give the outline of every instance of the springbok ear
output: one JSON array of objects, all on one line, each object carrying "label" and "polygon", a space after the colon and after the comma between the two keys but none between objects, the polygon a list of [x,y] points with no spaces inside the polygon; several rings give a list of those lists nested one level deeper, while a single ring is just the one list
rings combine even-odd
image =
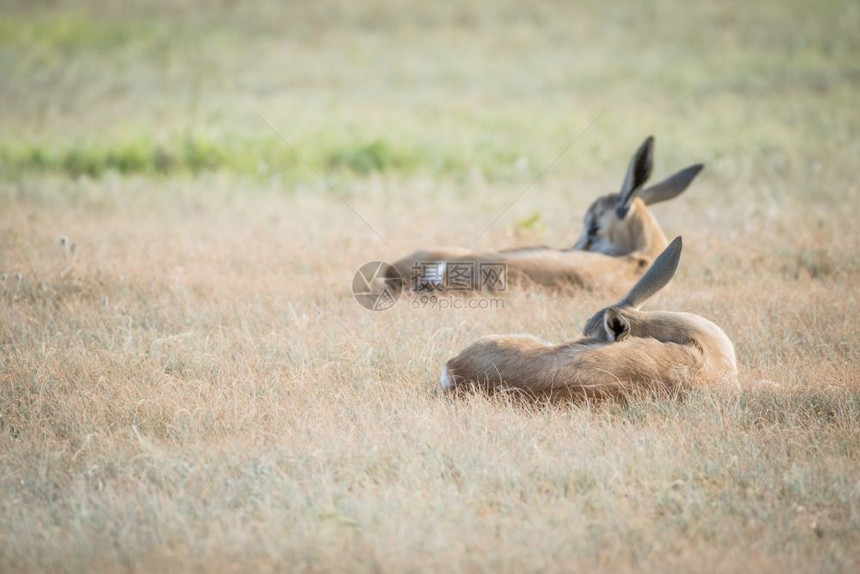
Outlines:
[{"label": "springbok ear", "polygon": [[606,310],[604,317],[604,326],[607,334],[612,341],[621,341],[628,337],[630,333],[630,322],[623,316],[622,316],[618,309],[610,308]]},{"label": "springbok ear", "polygon": [[649,136],[641,145],[633,156],[629,165],[625,178],[618,196],[616,211],[617,216],[622,219],[627,215],[633,200],[643,184],[647,181],[651,174],[653,165],[653,154],[654,140],[653,136]]},{"label": "springbok ear", "polygon": [[620,307],[630,307],[638,309],[651,297],[666,285],[673,277],[677,269],[680,259],[682,248],[682,240],[680,236],[672,241],[661,254],[657,257],[648,270],[639,280],[624,299],[616,305]]},{"label": "springbok ear", "polygon": [[648,205],[672,199],[683,192],[704,168],[704,164],[695,164],[680,171],[660,182],[643,190],[638,193],[639,197]]}]

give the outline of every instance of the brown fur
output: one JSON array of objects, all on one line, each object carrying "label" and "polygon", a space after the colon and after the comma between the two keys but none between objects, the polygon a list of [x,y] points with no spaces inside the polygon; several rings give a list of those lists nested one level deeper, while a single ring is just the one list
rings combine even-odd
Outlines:
[{"label": "brown fur", "polygon": [[618,305],[599,311],[586,325],[583,338],[557,346],[526,335],[486,337],[469,346],[445,365],[442,377],[443,389],[452,390],[473,387],[490,392],[515,391],[531,397],[573,399],[619,396],[642,390],[673,393],[699,385],[715,385],[734,381],[738,372],[732,343],[719,327],[698,315],[679,312],[644,312],[637,309],[645,301],[636,299],[637,290],[649,296],[670,281],[680,255],[680,237],[669,246],[625,299]]},{"label": "brown fur", "polygon": [[700,373],[704,362],[701,351],[694,346],[662,342],[655,339],[635,338],[613,344],[591,341],[587,339],[556,345],[541,342],[528,336],[491,336],[474,343],[448,362],[446,366],[454,388],[475,387],[492,393],[500,391],[518,391],[530,397],[562,399],[604,398],[626,394],[639,389],[664,389],[670,392],[681,388]]},{"label": "brown fur", "polygon": [[479,252],[461,248],[419,250],[395,262],[388,279],[402,281],[407,289],[413,287],[415,262],[454,262],[505,263],[509,285],[537,285],[550,288],[576,288],[610,290],[628,287],[639,278],[668,243],[662,229],[646,205],[673,198],[682,192],[702,169],[700,165],[690,167],[647,189],[641,188],[650,175],[653,149],[653,138],[648,138],[633,157],[621,191],[598,198],[590,207],[585,217],[583,234],[572,248],[561,249],[539,246]]},{"label": "brown fur", "polygon": [[621,284],[630,286],[647,268],[654,258],[637,253],[616,257],[612,257],[599,253],[577,250],[559,250],[542,247],[498,251],[475,252],[455,248],[416,252],[398,261],[394,265],[401,278],[411,278],[416,261],[431,262],[435,261],[454,262],[496,263],[505,263],[508,284],[521,285],[537,285],[550,288],[575,287],[589,289]]}]

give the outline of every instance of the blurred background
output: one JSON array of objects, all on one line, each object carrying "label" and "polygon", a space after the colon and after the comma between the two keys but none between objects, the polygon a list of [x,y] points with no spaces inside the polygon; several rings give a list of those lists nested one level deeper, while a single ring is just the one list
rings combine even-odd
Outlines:
[{"label": "blurred background", "polygon": [[840,191],[818,184],[822,172],[845,174],[855,184],[858,161],[860,63],[860,4],[849,0],[802,1],[612,2],[389,2],[147,1],[124,3],[96,0],[35,2],[3,0],[0,30],[0,167],[7,178],[35,174],[99,177],[109,173],[167,176],[220,172],[277,181],[287,186],[314,182],[315,177],[260,119],[258,113],[316,169],[336,183],[373,173],[444,178],[463,185],[478,181],[530,182],[599,114],[597,124],[552,169],[554,174],[596,175],[612,168],[620,181],[619,155],[627,156],[649,132],[658,137],[657,172],[704,160],[727,185],[752,172],[787,183],[793,191],[823,197]]}]

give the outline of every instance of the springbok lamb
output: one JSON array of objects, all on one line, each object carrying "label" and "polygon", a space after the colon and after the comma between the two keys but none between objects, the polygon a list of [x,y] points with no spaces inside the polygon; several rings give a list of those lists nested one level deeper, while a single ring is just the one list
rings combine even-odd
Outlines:
[{"label": "springbok lamb", "polygon": [[445,365],[441,377],[442,389],[449,390],[475,387],[489,392],[516,391],[528,397],[574,399],[620,396],[640,390],[675,392],[694,387],[734,382],[738,373],[733,345],[721,328],[701,316],[689,313],[661,311],[640,311],[641,306],[668,283],[676,271],[681,254],[682,242],[679,236],[665,250],[622,300],[600,311],[587,321],[582,338],[575,341],[554,345],[526,335],[488,336],[467,347]]},{"label": "springbok lamb", "polygon": [[422,262],[437,262],[434,288],[441,288],[445,270],[452,262],[480,264],[504,263],[508,283],[526,282],[553,288],[569,286],[590,289],[612,289],[619,285],[626,287],[634,282],[668,243],[664,234],[648,206],[674,198],[683,192],[703,168],[702,164],[691,165],[652,187],[643,188],[652,173],[654,138],[650,135],[633,156],[619,193],[604,195],[594,201],[586,213],[582,235],[572,248],[556,249],[544,246],[525,247],[495,251],[474,251],[459,248],[417,251],[396,262],[388,277],[414,290],[416,283],[427,285],[430,278],[415,274]]}]

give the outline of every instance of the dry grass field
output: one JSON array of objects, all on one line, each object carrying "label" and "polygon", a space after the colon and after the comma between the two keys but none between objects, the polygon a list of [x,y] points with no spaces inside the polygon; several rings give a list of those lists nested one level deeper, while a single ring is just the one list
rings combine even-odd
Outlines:
[{"label": "dry grass field", "polygon": [[[860,229],[860,6],[855,2],[557,3],[334,3],[143,2],[6,2],[0,8],[0,522],[0,571],[462,571],[857,572],[860,568]],[[476,247],[574,243],[590,200],[619,187],[630,154],[650,132],[657,137],[655,178],[702,160],[708,167],[684,196],[653,208],[668,236],[683,235],[686,247],[676,281],[649,307],[696,312],[720,324],[736,344],[741,387],[698,390],[684,400],[641,397],[622,405],[524,405],[477,395],[454,400],[435,391],[443,361],[483,334],[525,332],[555,341],[575,338],[588,316],[611,301],[602,293],[509,292],[497,310],[415,308],[408,296],[387,312],[368,312],[350,296],[353,272],[367,260],[394,260],[418,247],[470,244],[555,158],[557,162],[479,238]],[[368,225],[311,171],[265,122],[298,152]]]}]

